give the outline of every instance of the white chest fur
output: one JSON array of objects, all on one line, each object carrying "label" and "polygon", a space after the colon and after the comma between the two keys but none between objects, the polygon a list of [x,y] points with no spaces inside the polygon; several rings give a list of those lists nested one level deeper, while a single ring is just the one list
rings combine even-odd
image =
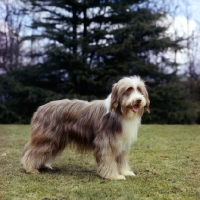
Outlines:
[{"label": "white chest fur", "polygon": [[122,133],[118,141],[118,145],[119,153],[129,149],[132,143],[137,139],[138,129],[140,125],[141,119],[140,117],[136,117],[132,118],[127,118],[122,120]]}]

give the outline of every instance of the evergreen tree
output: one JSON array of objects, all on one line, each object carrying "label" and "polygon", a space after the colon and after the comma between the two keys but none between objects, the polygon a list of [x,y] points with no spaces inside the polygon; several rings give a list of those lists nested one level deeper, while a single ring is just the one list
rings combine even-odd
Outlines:
[{"label": "evergreen tree", "polygon": [[[63,84],[59,84],[61,88],[63,85],[65,93],[73,93],[88,97],[92,94],[99,97],[104,97],[110,88],[105,88],[105,85],[109,85],[122,76],[137,74],[147,79],[163,76],[163,72],[159,70],[158,62],[157,64],[150,62],[151,55],[155,55],[163,52],[169,48],[177,50],[181,48],[178,44],[179,40],[173,41],[167,37],[162,37],[167,27],[162,27],[157,25],[158,20],[166,14],[157,13],[150,9],[142,7],[144,0],[115,1],[105,0],[97,1],[93,0],[53,1],[32,0],[29,2],[33,5],[33,10],[44,17],[39,20],[34,18],[33,28],[42,28],[42,34],[31,36],[31,39],[47,38],[52,42],[47,48],[45,54],[47,58],[45,62],[39,67],[45,67],[44,72],[47,80],[52,81],[52,76],[56,74],[59,80],[63,80]],[[66,80],[70,87],[66,88]],[[51,90],[53,84],[49,84]],[[170,62],[164,61],[168,64]]]},{"label": "evergreen tree", "polygon": [[[39,33],[23,39],[40,40],[42,44],[46,38],[49,42],[41,52],[40,57],[42,61],[33,66],[26,67],[25,69],[16,71],[8,74],[9,78],[16,80],[22,90],[27,92],[23,95],[37,94],[36,104],[32,104],[32,109],[52,98],[80,98],[90,100],[96,98],[105,98],[110,91],[112,83],[113,83],[123,76],[140,75],[146,82],[149,88],[150,94],[152,113],[144,118],[144,121],[150,123],[191,123],[195,120],[195,115],[190,115],[193,110],[195,114],[195,107],[184,99],[184,95],[180,92],[180,81],[176,73],[177,63],[171,62],[165,58],[164,54],[166,50],[177,51],[182,48],[179,43],[183,38],[179,38],[173,40],[165,35],[167,27],[159,25],[158,21],[165,16],[164,12],[157,12],[152,8],[144,6],[144,2],[149,2],[147,0],[62,0],[57,1],[51,0],[29,0],[30,5],[36,17],[31,27]],[[178,112],[186,106],[190,106],[190,111]],[[171,68],[172,73],[166,73],[165,67]],[[31,101],[26,98],[28,103],[26,110],[31,106]],[[13,98],[17,98],[10,89]],[[157,61],[151,60],[157,57]],[[30,113],[26,113],[25,115],[29,116]],[[14,114],[18,115],[17,110]],[[181,99],[185,101],[178,101]]]},{"label": "evergreen tree", "polygon": [[51,91],[45,90],[44,89],[33,86],[28,86],[24,85],[14,78],[16,76],[12,76],[10,73],[5,75],[1,75],[0,80],[0,122],[3,123],[19,123],[23,124],[26,123],[30,123],[30,120],[37,107],[49,101],[57,99],[63,98],[62,96]]},{"label": "evergreen tree", "polygon": [[169,82],[160,82],[160,83],[150,87],[149,90],[151,98],[151,114],[147,116],[144,118],[146,123],[170,124],[192,124],[197,122],[198,107],[196,103],[196,102],[189,100],[188,95],[184,86],[179,80],[177,76],[174,73],[174,77],[171,75],[165,79],[171,78],[167,81]]}]

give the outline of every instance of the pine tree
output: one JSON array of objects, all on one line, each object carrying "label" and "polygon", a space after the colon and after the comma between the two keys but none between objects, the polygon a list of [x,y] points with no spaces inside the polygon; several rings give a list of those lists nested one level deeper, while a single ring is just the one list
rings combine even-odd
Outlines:
[{"label": "pine tree", "polygon": [[172,41],[170,38],[162,36],[167,27],[158,26],[157,22],[164,14],[154,12],[148,8],[140,6],[145,2],[140,0],[116,1],[103,0],[99,1],[92,0],[54,1],[31,0],[30,2],[36,12],[44,16],[42,20],[34,19],[33,28],[42,28],[43,32],[39,35],[33,35],[30,39],[47,38],[51,41],[51,45],[47,47],[46,55],[47,59],[42,66],[46,75],[51,74],[57,74],[58,79],[64,81],[58,85],[62,87],[68,82],[70,87],[63,89],[68,93],[73,93],[88,97],[92,94],[99,97],[105,96],[110,88],[105,88],[105,85],[109,85],[118,79],[122,76],[137,74],[141,76],[145,79],[163,75],[163,72],[160,72],[157,64],[150,62],[150,58],[152,54],[157,54],[164,51],[168,48],[180,50],[179,41]]},{"label": "pine tree", "polygon": [[[15,79],[25,91],[29,91],[26,95],[32,93],[33,90],[37,95],[36,105],[40,105],[53,97],[56,98],[78,98],[90,100],[97,98],[104,98],[110,92],[112,83],[124,76],[139,75],[145,80],[150,92],[152,114],[144,117],[144,121],[150,123],[192,123],[195,118],[195,114],[191,116],[191,112],[196,110],[194,105],[186,102],[183,93],[179,92],[180,88],[180,80],[176,73],[177,67],[177,63],[168,61],[164,55],[166,50],[177,51],[183,47],[179,44],[182,38],[173,40],[165,35],[167,27],[159,25],[158,21],[167,14],[156,10],[143,4],[149,0],[67,0],[69,1],[61,0],[57,1],[51,0],[29,0],[30,5],[37,18],[33,19],[32,29],[38,30],[38,34],[24,38],[43,42],[45,38],[49,41],[39,56],[42,61],[18,71],[9,74],[10,77]],[[183,112],[178,112],[186,106],[190,106],[190,110]],[[166,72],[165,67],[171,68],[172,73]],[[43,96],[39,95],[43,90]],[[179,98],[185,100],[179,102]],[[52,91],[52,95],[48,93]]]}]

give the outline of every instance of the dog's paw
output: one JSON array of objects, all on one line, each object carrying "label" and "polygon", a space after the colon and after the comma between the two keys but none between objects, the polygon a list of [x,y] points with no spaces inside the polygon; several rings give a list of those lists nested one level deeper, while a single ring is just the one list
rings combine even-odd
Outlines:
[{"label": "dog's paw", "polygon": [[126,180],[125,176],[123,175],[119,175],[113,178],[115,180]]},{"label": "dog's paw", "polygon": [[52,168],[50,164],[45,164],[44,167],[45,168],[47,169],[54,170],[54,168]]},{"label": "dog's paw", "polygon": [[132,176],[132,177],[136,176],[132,171],[126,170],[128,171],[124,171],[122,174],[125,176]]},{"label": "dog's paw", "polygon": [[39,174],[40,172],[36,169],[26,169],[26,171],[25,169],[26,173],[31,174]]}]

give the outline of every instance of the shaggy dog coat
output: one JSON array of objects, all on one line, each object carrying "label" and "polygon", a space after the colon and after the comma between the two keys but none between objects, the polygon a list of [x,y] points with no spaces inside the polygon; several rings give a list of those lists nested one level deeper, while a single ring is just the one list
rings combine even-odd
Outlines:
[{"label": "shaggy dog coat", "polygon": [[64,100],[53,101],[42,106],[34,113],[31,123],[31,136],[23,151],[23,156],[21,161],[26,172],[34,173],[38,173],[40,168],[47,168],[52,169],[51,164],[55,157],[59,155],[64,150],[66,146],[70,144],[76,147],[78,151],[83,152],[89,150],[93,150],[97,165],[97,172],[101,177],[111,179],[125,179],[125,176],[136,176],[130,168],[127,159],[128,152],[133,141],[136,140],[138,130],[144,110],[145,108],[149,113],[149,105],[150,103],[148,95],[144,82],[137,76],[132,77],[127,77],[120,80],[115,84],[113,86],[111,94],[104,100],[97,100],[89,102],[85,101],[64,99]]}]

